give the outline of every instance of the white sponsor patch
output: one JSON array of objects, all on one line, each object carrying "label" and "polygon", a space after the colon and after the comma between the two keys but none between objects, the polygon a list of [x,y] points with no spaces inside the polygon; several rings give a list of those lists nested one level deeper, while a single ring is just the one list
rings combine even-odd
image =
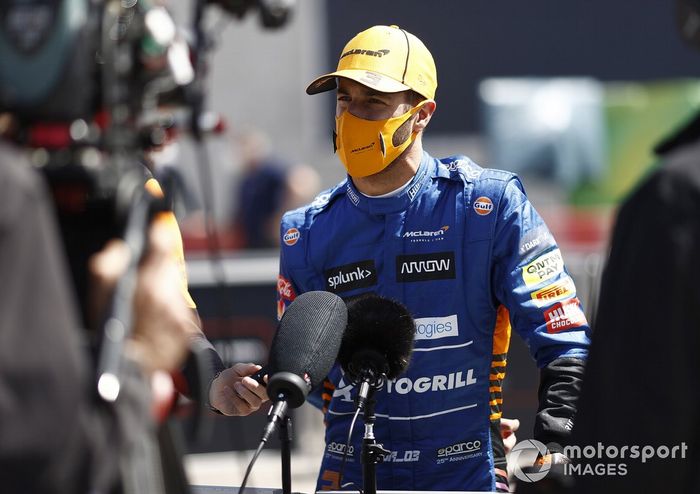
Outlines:
[{"label": "white sponsor patch", "polygon": [[437,317],[419,318],[415,319],[415,324],[416,328],[415,335],[415,340],[432,340],[459,335],[457,315],[451,315],[444,317]]}]

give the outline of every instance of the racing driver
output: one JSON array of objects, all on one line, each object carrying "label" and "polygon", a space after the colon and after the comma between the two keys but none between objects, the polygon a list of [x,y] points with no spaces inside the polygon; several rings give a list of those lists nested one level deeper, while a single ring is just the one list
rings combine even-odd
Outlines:
[{"label": "racing driver", "polygon": [[[432,55],[417,37],[396,26],[374,26],[356,35],[343,49],[336,71],[316,78],[307,88],[308,95],[337,89],[334,143],[338,157],[347,170],[348,178],[319,196],[309,205],[286,213],[281,222],[282,243],[278,289],[279,315],[298,294],[311,290],[327,290],[348,298],[369,292],[404,303],[415,319],[414,349],[407,372],[376,392],[376,439],[390,452],[377,467],[377,488],[387,490],[465,490],[508,491],[503,441],[499,432],[506,359],[512,327],[525,340],[542,374],[534,437],[543,443],[566,444],[573,422],[589,340],[589,327],[554,238],[527,198],[520,180],[512,173],[480,167],[464,155],[436,159],[422,149],[422,134],[435,111],[436,71]],[[325,412],[326,447],[316,488],[339,489],[342,458],[346,456],[342,481],[362,487],[361,431],[355,430],[349,447],[344,447],[354,411],[354,392],[337,363],[320,389],[308,399]]]}]

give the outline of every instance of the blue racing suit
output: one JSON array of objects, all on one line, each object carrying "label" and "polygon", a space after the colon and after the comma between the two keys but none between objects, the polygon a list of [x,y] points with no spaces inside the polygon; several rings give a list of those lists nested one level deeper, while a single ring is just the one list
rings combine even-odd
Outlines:
[{"label": "blue racing suit", "polygon": [[[281,222],[282,245],[278,286],[278,315],[298,294],[311,290],[328,290],[347,299],[369,291],[405,304],[416,321],[414,349],[408,371],[376,392],[376,439],[390,452],[377,467],[378,489],[407,490],[494,490],[506,488],[504,453],[499,431],[502,399],[501,392],[512,325],[526,342],[542,373],[535,439],[564,443],[572,426],[583,367],[589,343],[589,329],[572,280],[565,269],[559,249],[543,221],[528,200],[519,179],[511,173],[481,168],[463,155],[437,160],[426,153],[412,182],[396,197],[370,198],[360,193],[349,179],[318,196],[310,205],[286,213]],[[362,487],[361,446],[363,426],[359,419],[346,452],[345,444],[355,406],[355,392],[336,363],[323,385],[308,398],[325,412],[326,446],[317,488],[336,488],[342,455],[347,454],[343,480]]]}]

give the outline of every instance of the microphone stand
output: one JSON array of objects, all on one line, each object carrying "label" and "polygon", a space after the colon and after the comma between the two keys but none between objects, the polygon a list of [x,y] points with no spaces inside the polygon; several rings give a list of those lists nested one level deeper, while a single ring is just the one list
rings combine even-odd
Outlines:
[{"label": "microphone stand", "polygon": [[361,462],[363,466],[363,494],[377,494],[376,468],[377,464],[381,463],[390,452],[384,448],[382,444],[377,443],[374,433],[374,425],[376,420],[375,411],[376,400],[374,396],[376,390],[383,386],[385,379],[385,375],[381,374],[380,376],[372,375],[370,379],[363,380],[360,389],[360,395],[367,398],[360,401],[359,405],[364,407],[363,419],[365,426],[361,452]]},{"label": "microphone stand", "polygon": [[290,416],[285,415],[284,419],[279,423],[279,435],[281,446],[280,452],[281,456],[282,493],[283,494],[292,494],[291,489],[291,444],[293,437],[292,421]]}]

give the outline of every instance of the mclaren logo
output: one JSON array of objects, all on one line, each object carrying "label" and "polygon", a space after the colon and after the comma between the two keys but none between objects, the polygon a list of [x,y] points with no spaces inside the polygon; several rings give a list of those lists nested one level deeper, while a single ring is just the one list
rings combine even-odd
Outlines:
[{"label": "mclaren logo", "polygon": [[405,255],[397,256],[396,260],[397,280],[399,282],[426,281],[444,279],[454,279],[456,276],[454,252],[440,252],[442,253],[411,255]]},{"label": "mclaren logo", "polygon": [[435,231],[427,230],[421,230],[407,231],[401,236],[404,238],[414,239],[411,241],[419,241],[440,240],[444,237],[450,226],[446,225]]},{"label": "mclaren logo", "polygon": [[354,55],[364,55],[376,57],[382,58],[381,57],[390,53],[390,50],[386,49],[375,50],[359,49],[354,49],[346,52],[341,55],[340,59],[341,59],[347,56]]}]

